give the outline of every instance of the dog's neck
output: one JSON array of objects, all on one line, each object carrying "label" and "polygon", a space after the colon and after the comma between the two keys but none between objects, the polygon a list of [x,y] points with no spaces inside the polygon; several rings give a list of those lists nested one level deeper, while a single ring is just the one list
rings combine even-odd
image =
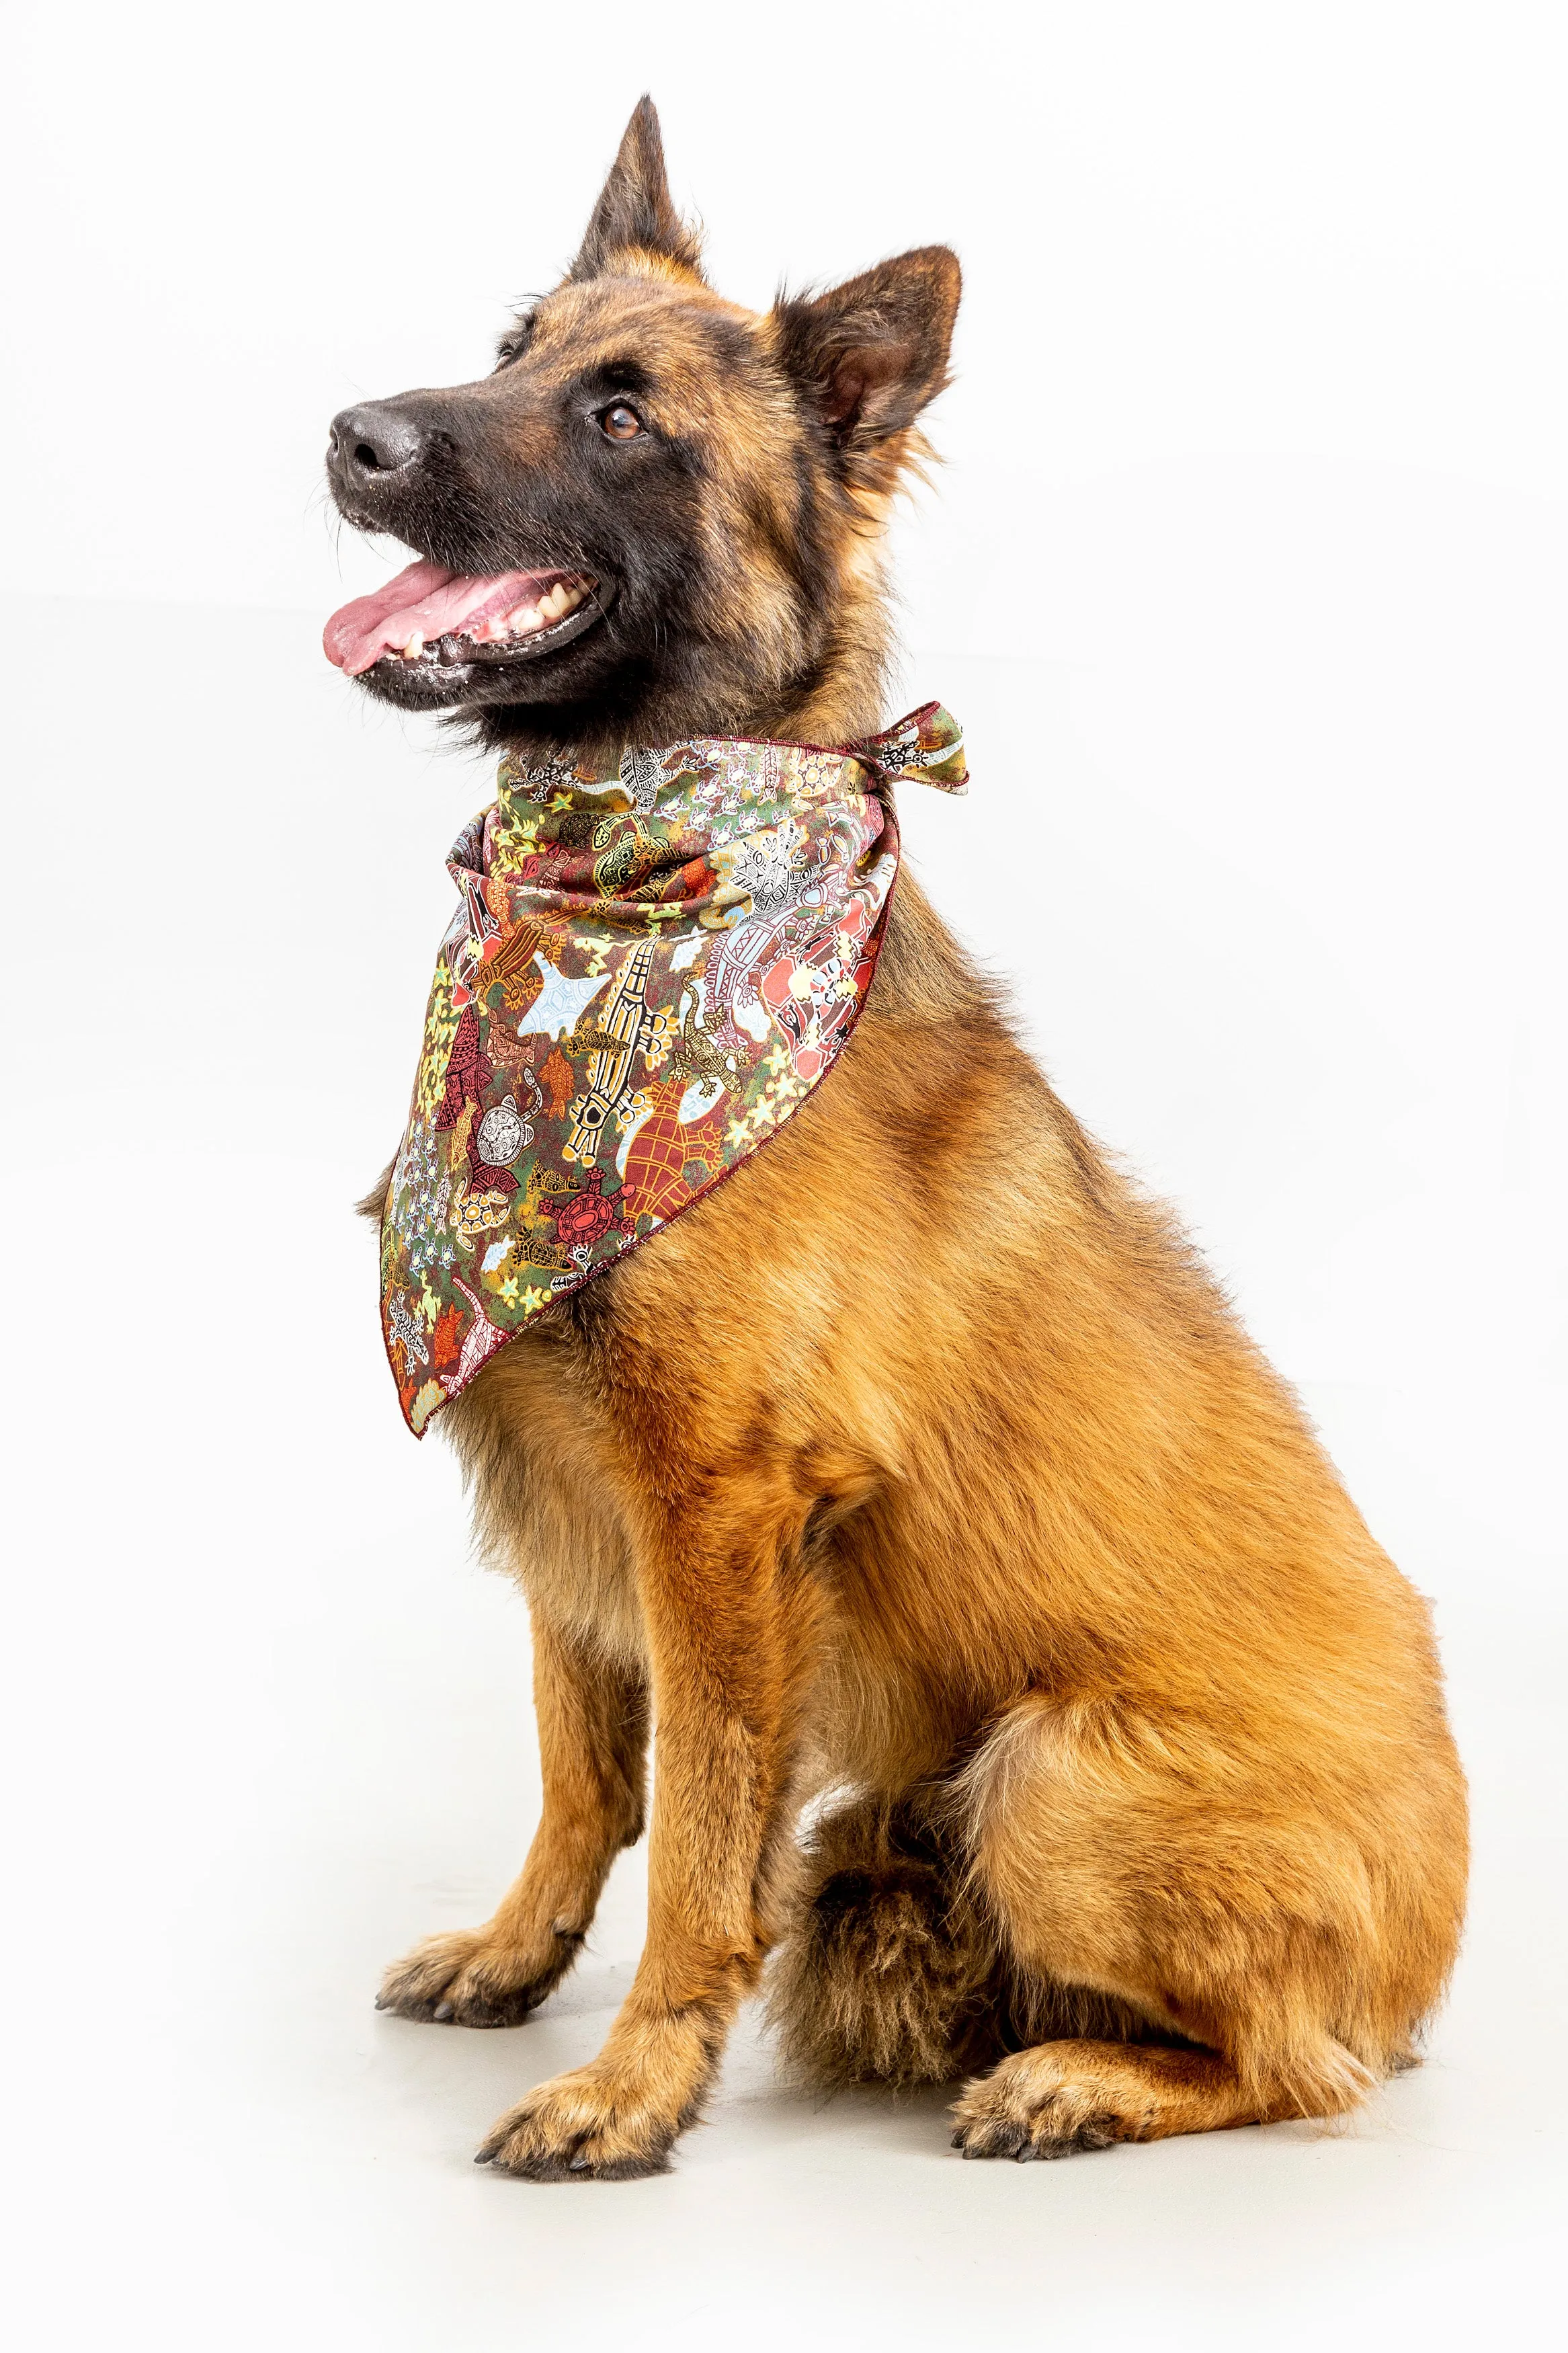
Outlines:
[{"label": "dog's neck", "polygon": [[852,743],[878,730],[889,717],[884,702],[893,654],[892,629],[884,585],[879,574],[845,599],[832,651],[810,686],[782,699],[763,733],[781,740],[833,744]]},{"label": "dog's neck", "polygon": [[840,577],[834,597],[832,624],[793,676],[761,680],[740,649],[718,649],[700,680],[652,680],[626,719],[613,724],[592,704],[510,708],[472,714],[472,723],[486,747],[531,759],[570,754],[612,761],[627,744],[663,745],[703,736],[833,744],[856,743],[875,732],[887,721],[886,692],[893,658],[893,630],[879,534],[868,539],[852,570]]}]

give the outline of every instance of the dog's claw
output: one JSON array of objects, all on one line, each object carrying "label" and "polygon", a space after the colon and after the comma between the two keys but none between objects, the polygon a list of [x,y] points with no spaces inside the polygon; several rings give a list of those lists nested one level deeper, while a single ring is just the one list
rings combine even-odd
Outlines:
[{"label": "dog's claw", "polygon": [[455,2017],[455,2010],[451,2001],[442,2000],[435,2009],[432,2014],[435,2021],[441,2022],[450,2021]]}]

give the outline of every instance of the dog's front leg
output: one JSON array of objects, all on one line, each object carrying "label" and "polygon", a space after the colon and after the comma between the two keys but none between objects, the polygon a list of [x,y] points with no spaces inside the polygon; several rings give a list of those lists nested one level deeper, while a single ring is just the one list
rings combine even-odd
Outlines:
[{"label": "dog's front leg", "polygon": [[784,1803],[812,1617],[810,1588],[790,1566],[792,1527],[784,1509],[767,1510],[753,1474],[721,1510],[708,1495],[661,1514],[638,1544],[638,1569],[652,1672],[656,1744],[647,1936],[634,1983],[599,2056],[587,2066],[542,2084],[496,2126],[478,2158],[531,2179],[626,2179],[664,2170],[675,2135],[697,2115],[739,2001],[754,1986],[770,1936],[764,1893],[768,1856],[788,1816]]},{"label": "dog's front leg", "polygon": [[532,1609],[533,1680],[543,1785],[543,1812],[522,1872],[485,1926],[430,1936],[385,1973],[376,2006],[407,2018],[482,2027],[514,2026],[538,2006],[572,1965],[591,1923],[602,1886],[616,1853],[641,1836],[647,1721],[647,1694],[641,1672],[585,1649],[581,1639],[556,1627],[538,1603]]}]

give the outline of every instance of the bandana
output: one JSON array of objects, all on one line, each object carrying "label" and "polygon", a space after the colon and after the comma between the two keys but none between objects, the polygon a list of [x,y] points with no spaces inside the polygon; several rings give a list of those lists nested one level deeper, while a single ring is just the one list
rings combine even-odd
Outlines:
[{"label": "bandana", "polygon": [[771,1136],[832,1069],[862,1009],[879,951],[900,851],[890,783],[913,778],[962,793],[967,774],[960,729],[934,702],[877,736],[846,748],[707,738],[626,752],[608,775],[583,764],[501,762],[497,802],[465,827],[447,860],[461,901],[437,962],[408,1124],[390,1179],[381,1228],[382,1327],[405,1418],[416,1435],[532,1316],[589,1281],[700,1198]]}]

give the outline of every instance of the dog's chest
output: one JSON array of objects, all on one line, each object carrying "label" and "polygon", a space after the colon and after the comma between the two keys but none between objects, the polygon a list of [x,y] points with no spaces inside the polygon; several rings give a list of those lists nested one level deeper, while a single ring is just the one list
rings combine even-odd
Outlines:
[{"label": "dog's chest", "polygon": [[645,1655],[643,1622],[620,1502],[619,1458],[624,1441],[593,1377],[592,1349],[571,1336],[524,1334],[497,1356],[468,1393],[447,1410],[448,1430],[471,1475],[479,1534],[490,1557],[518,1578],[534,1612],[544,1614],[559,1631],[632,1662]]}]

